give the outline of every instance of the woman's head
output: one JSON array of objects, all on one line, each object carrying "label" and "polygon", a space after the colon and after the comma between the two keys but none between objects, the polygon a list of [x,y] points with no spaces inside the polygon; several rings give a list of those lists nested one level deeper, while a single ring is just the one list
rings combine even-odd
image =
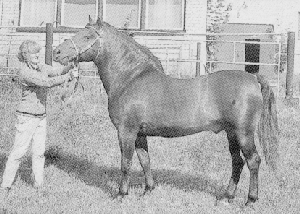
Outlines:
[{"label": "woman's head", "polygon": [[30,40],[26,40],[20,45],[19,50],[18,57],[19,61],[24,62],[35,65],[39,63],[39,53],[41,49],[41,47],[37,42]]}]

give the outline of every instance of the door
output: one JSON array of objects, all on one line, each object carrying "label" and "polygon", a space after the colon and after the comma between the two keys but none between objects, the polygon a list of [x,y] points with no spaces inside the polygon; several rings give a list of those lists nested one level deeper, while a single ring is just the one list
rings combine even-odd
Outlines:
[{"label": "door", "polygon": [[[252,44],[246,43],[245,46],[245,62],[259,63],[260,49],[260,44]],[[259,71],[259,65],[245,65],[245,71],[249,73],[258,73]],[[259,42],[261,40],[257,39],[247,39],[244,41],[255,41]]]}]

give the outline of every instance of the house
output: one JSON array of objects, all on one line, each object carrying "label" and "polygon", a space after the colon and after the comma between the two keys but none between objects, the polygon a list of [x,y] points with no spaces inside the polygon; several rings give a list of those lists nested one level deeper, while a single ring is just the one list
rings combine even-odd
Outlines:
[{"label": "house", "polygon": [[[45,27],[46,23],[53,23],[56,28],[61,30],[54,34],[54,47],[75,33],[69,29],[79,29],[84,27],[88,21],[88,16],[95,18],[99,18],[122,30],[126,29],[133,33],[135,39],[140,43],[149,47],[152,52],[161,59],[162,63],[167,73],[174,76],[194,76],[196,71],[196,62],[191,60],[201,59],[205,65],[206,55],[205,41],[202,45],[198,43],[205,40],[206,26],[206,16],[207,4],[206,0],[95,0],[45,0],[41,1],[29,0],[0,0],[0,23],[1,27],[0,32],[0,37],[2,37],[0,44],[0,67],[15,67],[18,62],[16,58],[14,57],[18,50],[18,46],[26,39],[33,39],[37,41],[44,47],[45,45]],[[83,66],[88,69],[94,65],[88,63]],[[204,67],[197,65],[201,73],[204,73]]]},{"label": "house", "polygon": [[[206,31],[209,14],[217,13],[214,8],[208,7],[209,2],[221,2],[216,0],[106,0],[45,0],[41,1],[25,0],[0,0],[0,67],[14,67],[18,60],[13,56],[17,51],[18,45],[26,38],[35,39],[45,46],[45,23],[53,23],[57,29],[63,26],[67,29],[79,29],[84,27],[88,20],[89,15],[95,18],[100,18],[114,26],[120,29],[126,29],[133,33],[135,40],[146,46],[161,60],[167,74],[182,77],[192,77],[200,69],[201,74],[205,73],[204,65],[206,64]],[[285,34],[289,31],[296,31],[295,73],[300,73],[300,38],[299,34],[300,24],[300,0],[290,0],[284,5],[281,1],[263,0],[244,0],[240,1],[230,0],[224,0],[225,4],[231,4],[231,10],[226,24],[221,27],[222,33],[270,33]],[[234,40],[241,42],[237,46],[236,60],[254,62],[258,60],[263,63],[275,64],[274,57],[276,53],[276,46],[260,45],[242,43],[243,41],[278,42],[284,41],[281,37],[259,36],[224,36],[219,38],[227,41]],[[254,69],[271,73],[276,70],[275,66],[230,64],[226,63],[216,63],[214,70],[227,69],[239,69],[243,70]],[[65,30],[54,34],[54,47],[73,35],[75,31]],[[229,59],[233,54],[228,52],[229,44],[224,43],[217,54],[218,60]],[[252,58],[249,53],[256,50],[260,57]],[[201,62],[200,66],[194,61],[200,58]],[[87,63],[86,69],[93,66]]]}]

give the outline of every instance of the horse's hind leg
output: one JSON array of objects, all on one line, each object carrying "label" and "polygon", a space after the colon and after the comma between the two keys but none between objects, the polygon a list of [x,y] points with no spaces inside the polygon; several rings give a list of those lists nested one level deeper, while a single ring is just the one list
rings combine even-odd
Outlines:
[{"label": "horse's hind leg", "polygon": [[229,143],[229,149],[232,159],[232,175],[228,185],[225,197],[231,200],[235,197],[235,193],[237,188],[238,181],[239,183],[241,173],[245,162],[244,161],[240,154],[240,144],[239,144],[237,136],[235,132],[231,130],[227,131],[227,136]]},{"label": "horse's hind leg", "polygon": [[154,183],[150,167],[150,159],[148,151],[148,146],[147,139],[145,135],[138,134],[135,144],[136,151],[141,165],[143,169],[145,176],[145,192],[150,191],[153,189],[154,189]]},{"label": "horse's hind leg", "polygon": [[261,159],[257,152],[256,147],[254,141],[254,131],[240,131],[242,132],[238,132],[238,138],[242,152],[246,160],[250,173],[250,180],[248,198],[246,205],[248,205],[255,202],[258,198],[258,176],[259,168],[261,161]]}]

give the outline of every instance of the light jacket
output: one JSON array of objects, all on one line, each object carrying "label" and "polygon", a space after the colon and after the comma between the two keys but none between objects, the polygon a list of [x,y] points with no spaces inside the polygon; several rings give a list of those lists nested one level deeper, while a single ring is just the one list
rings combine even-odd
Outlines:
[{"label": "light jacket", "polygon": [[70,79],[70,73],[64,74],[63,73],[69,70],[65,68],[63,69],[60,68],[58,69],[48,65],[39,65],[37,69],[29,68],[26,63],[22,63],[19,75],[19,79],[21,83],[22,87],[22,98],[17,109],[17,113],[27,114],[33,116],[46,116],[46,106],[47,94],[48,88],[59,85]]}]

